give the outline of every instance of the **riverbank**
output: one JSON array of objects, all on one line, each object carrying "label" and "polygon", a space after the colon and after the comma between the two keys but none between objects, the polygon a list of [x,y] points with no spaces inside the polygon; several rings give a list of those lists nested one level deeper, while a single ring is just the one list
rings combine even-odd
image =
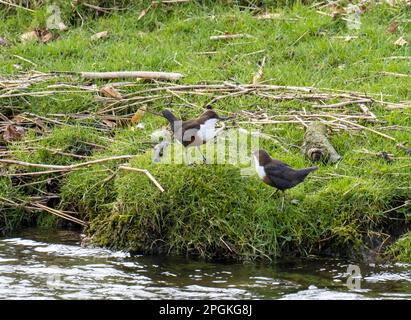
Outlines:
[{"label": "riverbank", "polygon": [[[319,255],[353,257],[373,261],[382,258],[409,260],[409,240],[403,240],[391,247],[409,228],[411,165],[405,142],[411,143],[410,80],[410,45],[396,45],[397,40],[410,34],[410,25],[405,20],[410,6],[369,5],[361,15],[360,30],[350,30],[343,16],[332,18],[333,8],[314,9],[307,6],[247,8],[219,3],[204,5],[195,2],[160,6],[147,10],[149,3],[134,5],[127,10],[93,16],[62,10],[62,18],[69,30],[53,30],[54,38],[46,43],[19,40],[21,35],[46,23],[45,8],[35,9],[35,14],[1,8],[0,36],[9,43],[0,47],[1,59],[0,111],[3,116],[1,158],[21,163],[1,163],[0,192],[1,199],[0,228],[3,234],[33,224],[46,227],[69,223],[51,214],[52,209],[88,223],[89,241],[95,244],[133,252],[194,255],[213,259],[268,260],[287,255]],[[255,130],[263,134],[259,145],[279,159],[299,168],[311,165],[300,152],[305,126],[314,120],[327,123],[330,141],[343,159],[337,164],[319,164],[319,170],[303,184],[288,193],[286,211],[280,212],[280,200],[271,196],[272,190],[261,183],[255,175],[242,176],[243,165],[196,165],[189,168],[181,164],[156,164],[151,161],[152,133],[168,123],[156,114],[167,107],[186,120],[198,114],[209,103],[221,114],[236,117],[227,123],[227,129]],[[73,75],[50,73],[54,71],[116,71],[121,70],[150,70],[182,73],[185,77],[177,83],[112,80],[89,80]],[[120,164],[148,170],[166,191],[162,191],[143,173],[117,171]],[[68,170],[59,167],[125,155],[131,157]],[[146,111],[142,119],[132,122],[133,115],[144,104]],[[242,35],[217,41],[212,36]],[[252,83],[254,78],[257,87],[245,91],[243,86]],[[51,168],[27,166],[27,163],[55,166]],[[392,21],[398,21],[398,27],[391,32]]]}]

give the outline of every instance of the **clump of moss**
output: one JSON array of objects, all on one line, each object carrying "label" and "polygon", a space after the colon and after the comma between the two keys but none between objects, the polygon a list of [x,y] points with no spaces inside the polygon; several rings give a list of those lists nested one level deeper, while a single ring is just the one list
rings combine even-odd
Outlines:
[{"label": "clump of moss", "polygon": [[388,254],[392,256],[398,261],[409,263],[411,263],[411,232],[409,232],[405,234],[392,245],[391,245],[387,251]]},{"label": "clump of moss", "polygon": [[[135,157],[129,164],[133,167],[148,169],[165,189],[162,193],[143,173],[120,171],[114,181],[104,190],[94,187],[105,178],[95,174],[99,171],[84,172],[70,184],[76,203],[82,204],[89,213],[91,228],[89,232],[92,242],[98,245],[135,252],[191,254],[209,258],[232,258],[240,260],[263,258],[272,258],[281,254],[305,255],[312,254],[352,255],[382,244],[378,236],[383,234],[389,221],[382,211],[391,206],[396,190],[390,190],[387,180],[372,177],[331,179],[327,181],[309,178],[306,182],[287,192],[287,205],[284,211],[280,210],[281,199],[272,197],[273,189],[265,185],[255,176],[241,176],[239,167],[232,165],[196,165],[189,167],[183,164],[156,164],[152,162],[150,153]],[[327,171],[326,167],[320,169],[318,174]]]},{"label": "clump of moss", "polygon": [[113,213],[97,216],[91,220],[91,231],[94,243],[119,249],[141,252],[169,252],[200,255],[204,257],[235,256],[244,259],[249,257],[276,256],[278,251],[275,231],[273,227],[274,222],[273,211],[274,206],[269,189],[260,190],[261,185],[257,180],[241,176],[239,168],[232,165],[196,165],[192,167],[175,164],[165,165],[152,163],[149,153],[134,159],[129,165],[139,168],[147,168],[167,191],[162,192],[143,174],[131,172],[121,172],[115,183],[117,197],[113,205]]},{"label": "clump of moss", "polygon": [[33,216],[22,208],[11,205],[10,206],[8,201],[12,201],[18,197],[22,200],[23,196],[17,193],[17,191],[11,187],[11,183],[9,179],[5,178],[0,178],[0,236],[3,236],[20,228],[28,225],[33,222]]},{"label": "clump of moss", "polygon": [[81,214],[83,219],[88,219],[93,216],[101,215],[110,208],[110,203],[114,201],[115,197],[115,192],[113,188],[113,182],[105,180],[111,176],[113,171],[109,170],[110,166],[108,164],[104,165],[96,165],[91,169],[88,168],[74,172],[69,175],[61,188],[60,197],[61,195],[61,205],[73,207]]},{"label": "clump of moss", "polygon": [[67,126],[59,128],[55,128],[48,134],[44,135],[39,138],[34,130],[29,131],[27,139],[29,143],[23,143],[18,142],[11,146],[14,157],[20,160],[35,163],[40,163],[64,165],[68,165],[74,162],[84,160],[80,157],[75,157],[75,155],[80,156],[90,156],[93,152],[93,146],[90,144],[101,144],[102,142],[97,131],[90,128],[86,128],[79,126]]}]

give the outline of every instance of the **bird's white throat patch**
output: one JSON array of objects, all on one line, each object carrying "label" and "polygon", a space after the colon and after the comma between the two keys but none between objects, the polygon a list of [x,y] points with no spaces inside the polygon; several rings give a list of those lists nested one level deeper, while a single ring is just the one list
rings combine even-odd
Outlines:
[{"label": "bird's white throat patch", "polygon": [[262,179],[266,176],[265,172],[264,167],[259,165],[259,162],[256,156],[254,155],[255,168],[257,173],[260,178],[261,179]]},{"label": "bird's white throat patch", "polygon": [[200,125],[200,130],[199,128],[198,134],[199,138],[206,142],[214,138],[216,130],[215,127],[216,122],[217,124],[218,119],[208,119],[204,124]]}]

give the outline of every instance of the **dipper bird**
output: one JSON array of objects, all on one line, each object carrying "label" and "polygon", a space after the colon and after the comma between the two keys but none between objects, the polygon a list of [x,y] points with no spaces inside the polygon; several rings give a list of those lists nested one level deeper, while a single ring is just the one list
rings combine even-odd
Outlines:
[{"label": "dipper bird", "polygon": [[274,194],[281,190],[282,192],[282,211],[284,208],[285,194],[285,190],[289,189],[303,182],[309,173],[318,170],[316,166],[298,170],[292,168],[284,162],[271,158],[269,154],[264,150],[260,149],[255,151],[253,154],[255,159],[255,168],[261,180],[265,183],[277,189]]},{"label": "dipper bird", "polygon": [[201,114],[200,116],[192,120],[184,121],[177,119],[170,110],[164,109],[161,114],[168,120],[175,137],[185,148],[185,156],[189,165],[188,156],[188,147],[196,146],[203,158],[203,162],[207,164],[207,160],[201,151],[200,146],[206,143],[214,138],[217,132],[215,126],[218,120],[226,120],[226,117],[220,117],[217,113],[210,109]]}]

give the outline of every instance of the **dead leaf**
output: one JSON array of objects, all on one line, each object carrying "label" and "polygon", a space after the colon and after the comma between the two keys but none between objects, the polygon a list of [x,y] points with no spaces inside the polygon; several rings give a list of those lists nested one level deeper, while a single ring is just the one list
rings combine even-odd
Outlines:
[{"label": "dead leaf", "polygon": [[20,36],[20,39],[23,43],[33,41],[37,41],[38,39],[38,35],[36,31],[32,31],[24,33]]},{"label": "dead leaf", "polygon": [[260,64],[259,69],[255,74],[253,78],[253,79],[252,83],[255,84],[259,83],[263,76],[263,69],[265,65],[266,57],[264,57]]},{"label": "dead leaf", "polygon": [[398,46],[402,47],[408,44],[408,43],[405,38],[401,37],[395,41],[394,44]]},{"label": "dead leaf", "polygon": [[4,38],[0,37],[0,46],[8,46],[9,44],[9,42]]},{"label": "dead leaf", "polygon": [[103,119],[102,122],[108,126],[110,128],[114,128],[116,125],[117,124],[113,121],[105,119]]},{"label": "dead leaf", "polygon": [[155,8],[158,4],[157,2],[152,1],[150,5],[146,8],[141,11],[137,19],[137,21],[138,21],[144,17],[148,12],[151,8]]},{"label": "dead leaf", "polygon": [[23,127],[10,124],[11,125],[7,125],[3,134],[3,139],[7,142],[19,140],[25,132],[25,130]]},{"label": "dead leaf", "polygon": [[109,36],[109,32],[107,31],[101,31],[103,32],[99,32],[91,36],[91,40],[94,41],[100,39],[105,38]]},{"label": "dead leaf", "polygon": [[43,130],[47,130],[46,124],[40,119],[36,118],[34,121],[35,124]]},{"label": "dead leaf", "polygon": [[137,19],[137,21],[138,21],[144,17],[147,13],[151,7],[151,4],[150,6],[142,10],[139,15]]},{"label": "dead leaf", "polygon": [[262,78],[262,71],[261,69],[254,75],[253,79],[252,84],[258,84]]},{"label": "dead leaf", "polygon": [[12,122],[17,123],[22,123],[27,120],[22,116],[21,115],[17,115],[15,116],[11,119]]},{"label": "dead leaf", "polygon": [[108,85],[102,88],[101,88],[100,92],[103,96],[108,97],[114,98],[117,99],[122,99],[122,95],[115,89],[112,86]]},{"label": "dead leaf", "polygon": [[393,21],[387,29],[386,31],[390,33],[393,33],[398,29],[399,23],[398,21]]},{"label": "dead leaf", "polygon": [[50,31],[46,30],[42,32],[41,37],[41,42],[44,43],[50,42],[54,38],[52,33]]},{"label": "dead leaf", "polygon": [[139,123],[143,117],[145,113],[146,109],[146,106],[143,106],[137,110],[131,119],[131,122],[134,124]]},{"label": "dead leaf", "polygon": [[48,29],[39,30],[41,29],[35,29],[35,30],[28,32],[25,33],[20,36],[20,39],[23,43],[31,41],[41,41],[42,43],[46,43],[56,39],[57,37],[58,36],[54,36]]},{"label": "dead leaf", "polygon": [[339,18],[343,15],[347,13],[345,8],[337,4],[334,4],[330,7],[331,11],[331,15],[334,21],[335,20]]}]

